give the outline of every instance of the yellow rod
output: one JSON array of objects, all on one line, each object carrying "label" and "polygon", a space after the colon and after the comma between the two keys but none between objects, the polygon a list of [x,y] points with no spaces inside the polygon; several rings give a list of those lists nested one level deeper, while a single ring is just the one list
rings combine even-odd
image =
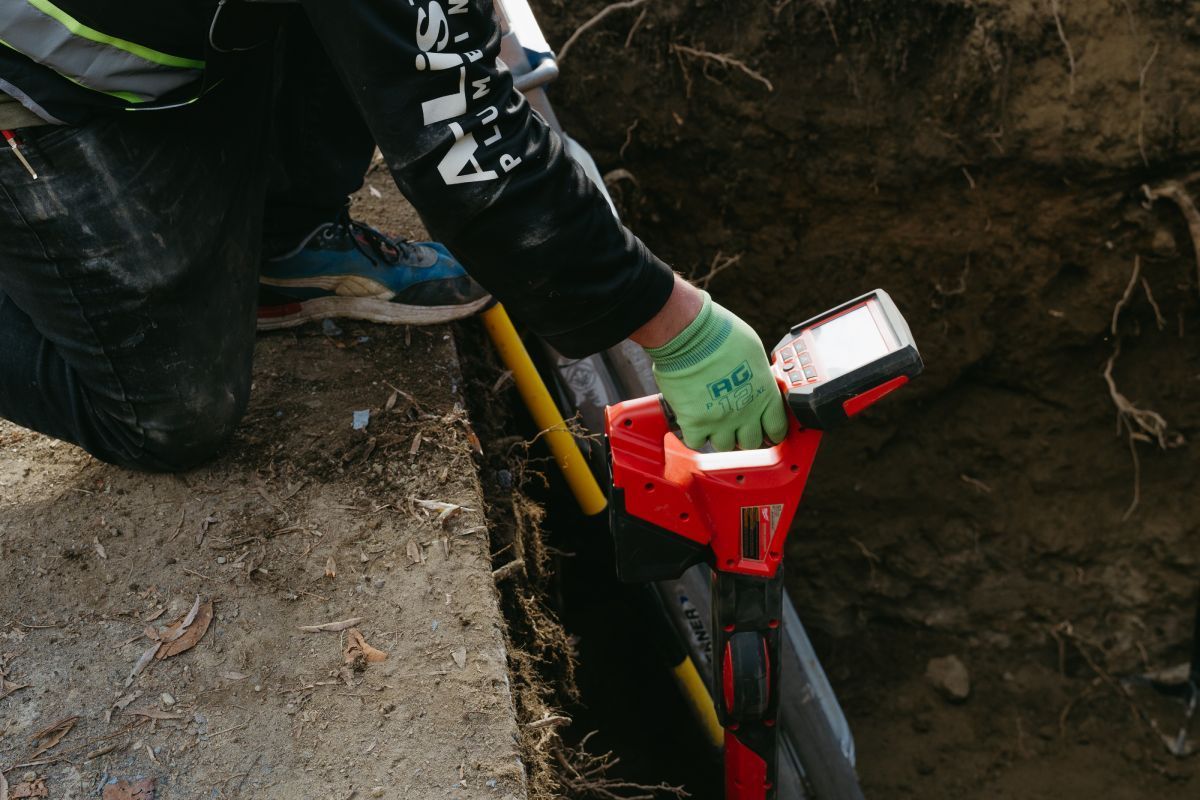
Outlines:
[{"label": "yellow rod", "polygon": [[512,371],[515,383],[525,404],[546,441],[582,511],[588,515],[596,515],[607,508],[607,498],[589,467],[575,439],[566,424],[504,308],[497,303],[481,315],[483,323],[506,366]]},{"label": "yellow rod", "polygon": [[681,663],[672,668],[674,675],[679,686],[711,745],[719,750],[724,744],[724,731],[717,716],[713,700],[704,681],[690,658],[686,656]]}]

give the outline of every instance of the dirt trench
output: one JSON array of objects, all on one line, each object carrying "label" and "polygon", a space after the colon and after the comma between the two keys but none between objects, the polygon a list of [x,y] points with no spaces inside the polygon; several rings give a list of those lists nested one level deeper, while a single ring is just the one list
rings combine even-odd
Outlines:
[{"label": "dirt trench", "polygon": [[[1148,201],[1141,187],[1178,179],[1200,196],[1200,1],[1044,0],[1001,2],[962,0],[778,0],[766,3],[665,0],[611,13],[572,44],[552,99],[565,125],[597,158],[631,227],[677,269],[704,278],[717,299],[751,320],[770,345],[789,324],[878,285],[891,292],[911,322],[928,370],[911,388],[858,423],[827,437],[789,546],[789,586],[816,638],[857,735],[863,781],[870,797],[1194,797],[1200,782],[1197,759],[1171,756],[1145,717],[1172,734],[1182,718],[1177,707],[1140,694],[1125,698],[1110,678],[1186,661],[1200,575],[1197,444],[1200,433],[1200,299],[1195,246],[1181,211],[1171,200]],[[923,678],[929,657],[957,654],[971,671],[972,695],[962,706],[942,702]],[[535,2],[550,41],[558,46],[607,2]],[[1166,421],[1162,436],[1128,436],[1103,373],[1120,345],[1110,373],[1117,393]]]}]

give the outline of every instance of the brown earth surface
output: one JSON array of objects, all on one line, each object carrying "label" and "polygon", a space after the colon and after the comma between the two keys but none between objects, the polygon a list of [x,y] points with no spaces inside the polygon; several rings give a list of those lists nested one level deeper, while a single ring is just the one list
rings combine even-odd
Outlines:
[{"label": "brown earth surface", "polygon": [[[259,338],[252,406],[229,453],[210,467],[180,476],[141,475],[102,465],[73,447],[0,423],[0,666],[13,693],[0,690],[0,764],[13,794],[43,782],[53,799],[93,798],[120,779],[155,778],[159,800],[210,798],[524,798],[526,789],[474,454],[477,444],[466,415],[455,343],[446,327],[403,329],[341,322],[333,329],[315,325]],[[197,598],[214,603],[212,624],[191,650],[149,665],[127,685],[138,658],[154,644],[145,632],[184,617]],[[396,205],[397,193],[366,189],[358,200],[361,213],[395,231],[412,232],[418,223]],[[305,633],[299,627],[349,619],[386,661],[345,660],[350,631]],[[60,742],[41,752],[32,735],[69,717],[77,720]],[[443,521],[417,500],[465,506]],[[352,414],[371,410],[366,430],[352,430]]]},{"label": "brown earth surface", "polygon": [[[736,256],[709,284],[718,299],[751,320],[770,344],[791,324],[877,285],[889,289],[909,318],[927,363],[926,375],[866,418],[827,437],[789,546],[788,580],[852,721],[869,798],[1192,798],[1200,791],[1199,761],[1171,755],[1142,714],[1173,735],[1183,717],[1179,706],[1137,693],[1128,700],[1111,677],[1177,665],[1187,659],[1200,565],[1200,306],[1195,246],[1179,209],[1169,200],[1148,203],[1141,186],[1178,178],[1200,196],[1200,1],[1168,0],[777,0],[763,4],[666,0],[610,14],[572,46],[553,96],[564,125],[596,155],[632,228],[676,268],[702,276]],[[929,658],[957,654],[971,672],[972,696],[959,706],[942,701],[923,677]],[[1102,374],[1120,344],[1112,373],[1118,392],[1168,423],[1164,436],[1129,440]],[[535,1],[550,42],[559,45],[607,2]],[[1114,330],[1114,314],[1137,261],[1141,271]],[[1136,487],[1133,452],[1140,466],[1140,503],[1126,518]]]}]

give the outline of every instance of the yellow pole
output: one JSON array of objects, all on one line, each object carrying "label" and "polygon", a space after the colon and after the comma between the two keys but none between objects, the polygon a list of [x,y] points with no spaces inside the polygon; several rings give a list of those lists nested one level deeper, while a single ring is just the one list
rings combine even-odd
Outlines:
[{"label": "yellow pole", "polygon": [[545,439],[582,511],[588,515],[596,515],[607,508],[607,498],[592,473],[575,439],[571,433],[503,307],[497,303],[481,315],[483,323],[505,364],[512,372],[515,382],[524,402]]},{"label": "yellow pole", "polygon": [[717,716],[712,696],[690,657],[685,656],[682,662],[672,669],[681,690],[703,730],[710,744],[715,748],[722,748],[724,741],[724,731]]}]

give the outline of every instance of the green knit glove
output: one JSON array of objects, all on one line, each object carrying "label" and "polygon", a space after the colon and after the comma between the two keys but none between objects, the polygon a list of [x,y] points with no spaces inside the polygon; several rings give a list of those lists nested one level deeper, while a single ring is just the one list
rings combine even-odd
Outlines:
[{"label": "green knit glove", "polygon": [[666,345],[646,349],[653,361],[653,372],[664,398],[674,412],[685,443],[689,448],[700,449],[708,439],[717,451],[733,450],[735,443],[742,449],[754,449],[763,446],[764,433],[773,442],[781,442],[788,431],[788,418],[784,401],[773,376],[761,340],[748,324],[712,300],[706,293],[702,309],[696,319]]}]

